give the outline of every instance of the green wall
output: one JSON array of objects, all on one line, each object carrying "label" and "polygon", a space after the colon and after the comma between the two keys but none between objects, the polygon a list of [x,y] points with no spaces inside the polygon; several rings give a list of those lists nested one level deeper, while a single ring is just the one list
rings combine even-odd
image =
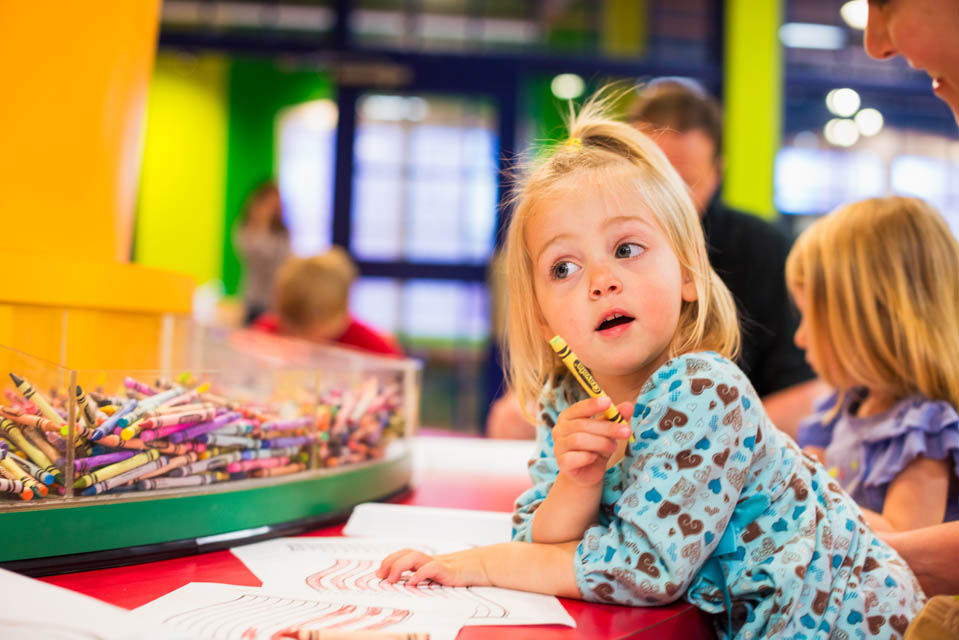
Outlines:
[{"label": "green wall", "polygon": [[222,251],[222,277],[227,293],[236,294],[241,276],[241,265],[233,248],[231,237],[233,225],[242,212],[248,194],[260,183],[276,175],[275,124],[277,113],[285,107],[307,101],[334,97],[332,82],[326,74],[306,69],[286,68],[275,62],[250,58],[233,59],[229,69],[229,116],[226,173],[226,183]]},{"label": "green wall", "polygon": [[134,258],[137,263],[191,274],[200,283],[213,279],[223,280],[227,293],[236,294],[242,271],[232,245],[232,229],[249,193],[263,181],[276,175],[275,142],[275,123],[278,112],[289,105],[334,96],[329,76],[312,70],[284,68],[280,63],[250,58],[229,59],[211,54],[196,56],[161,51],[158,56],[149,94],[143,165],[137,211]]},{"label": "green wall", "polygon": [[148,100],[145,141],[135,233],[135,261],[148,266],[173,270],[191,275],[200,283],[220,277],[223,231],[224,176],[226,166],[227,118],[226,95],[226,60],[216,55],[190,56],[162,52],[157,58]]}]

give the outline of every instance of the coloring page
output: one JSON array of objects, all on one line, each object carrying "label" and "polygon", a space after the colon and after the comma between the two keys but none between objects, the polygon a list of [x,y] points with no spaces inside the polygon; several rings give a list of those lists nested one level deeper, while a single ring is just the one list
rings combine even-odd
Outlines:
[{"label": "coloring page", "polygon": [[159,624],[176,629],[192,637],[210,640],[280,640],[284,638],[298,638],[305,632],[320,630],[347,632],[378,632],[389,638],[394,631],[401,638],[407,633],[425,633],[432,640],[454,640],[469,613],[453,608],[444,609],[420,603],[415,607],[400,607],[378,606],[367,603],[324,600],[320,595],[302,598],[258,588],[209,583],[190,583],[133,611],[144,626]]},{"label": "coloring page", "polygon": [[400,608],[414,606],[410,603],[440,602],[446,607],[455,607],[469,612],[468,625],[517,625],[558,624],[573,627],[575,622],[555,597],[492,587],[448,587],[429,582],[408,588],[403,581],[390,584],[376,577],[375,572],[383,558],[394,551],[407,547],[417,549],[429,554],[446,553],[466,548],[449,542],[376,538],[292,537],[277,539],[235,548],[231,550],[263,583],[263,590],[278,591],[304,598],[318,597],[327,600],[346,600]]}]

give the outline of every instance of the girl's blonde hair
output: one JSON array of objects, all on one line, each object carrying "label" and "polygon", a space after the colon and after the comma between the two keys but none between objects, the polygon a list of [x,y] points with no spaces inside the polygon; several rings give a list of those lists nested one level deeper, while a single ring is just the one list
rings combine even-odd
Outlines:
[{"label": "girl's blonde hair", "polygon": [[829,354],[835,370],[818,372],[828,383],[847,392],[850,384],[876,389],[899,399],[917,393],[959,407],[959,246],[942,217],[929,205],[915,198],[887,197],[852,203],[820,219],[799,236],[786,261],[786,282],[793,295],[802,296],[810,349],[816,359]]},{"label": "girl's blonde hair", "polygon": [[617,96],[601,91],[577,112],[571,105],[569,117],[569,140],[557,145],[547,157],[516,181],[513,197],[514,208],[505,239],[504,266],[508,276],[507,290],[509,301],[504,351],[507,355],[507,379],[523,408],[536,398],[549,376],[565,376],[565,369],[545,340],[540,329],[544,322],[533,286],[533,264],[525,239],[526,228],[542,202],[567,190],[574,180],[621,187],[627,184],[641,198],[668,239],[686,275],[692,279],[698,296],[696,301],[683,303],[677,329],[668,349],[670,357],[694,350],[713,350],[732,359],[739,350],[739,334],[735,307],[731,294],[709,264],[700,220],[686,186],[654,142],[631,126],[608,118],[605,113]]}]

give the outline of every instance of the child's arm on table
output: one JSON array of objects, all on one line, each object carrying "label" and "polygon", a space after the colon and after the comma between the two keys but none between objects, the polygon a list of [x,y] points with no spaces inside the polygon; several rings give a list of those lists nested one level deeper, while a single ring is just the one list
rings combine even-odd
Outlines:
[{"label": "child's arm on table", "polygon": [[[631,431],[628,424],[611,422],[600,415],[610,404],[608,396],[583,400],[570,406],[560,414],[552,432],[554,454],[559,472],[546,498],[537,509],[532,525],[531,534],[532,542],[553,543],[580,540],[585,530],[598,521],[598,511],[603,489],[603,480],[610,456],[616,451],[618,441],[629,437]],[[623,403],[618,409],[630,416],[632,411],[632,403]]]},{"label": "child's arm on table", "polygon": [[432,556],[410,549],[398,551],[385,558],[376,573],[377,577],[394,584],[406,570],[414,572],[406,580],[407,586],[414,586],[427,579],[448,586],[495,586],[551,595],[581,599],[582,596],[576,583],[573,562],[578,541],[555,544],[543,544],[510,542],[476,548],[454,553]]},{"label": "child's arm on table", "polygon": [[950,470],[947,462],[924,457],[920,455],[911,461],[890,483],[886,493],[882,514],[863,509],[866,520],[875,531],[901,531],[929,526],[943,522],[945,516],[950,476]]}]

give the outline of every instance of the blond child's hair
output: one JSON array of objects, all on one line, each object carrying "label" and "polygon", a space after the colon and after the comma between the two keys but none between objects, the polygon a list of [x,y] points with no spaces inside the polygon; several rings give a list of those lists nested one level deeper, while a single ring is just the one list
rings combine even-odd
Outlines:
[{"label": "blond child's hair", "polygon": [[819,372],[825,381],[846,392],[850,384],[879,390],[898,399],[917,393],[959,407],[959,246],[942,218],[933,207],[916,198],[887,197],[870,199],[847,205],[820,219],[799,236],[786,262],[786,283],[794,296],[801,296],[809,338],[809,348],[817,359],[829,353],[831,366]]},{"label": "blond child's hair", "polygon": [[[609,106],[618,97],[602,91],[577,111],[571,106],[568,120],[569,139],[555,147],[545,160],[529,170],[524,178],[516,179],[513,197],[514,208],[505,239],[504,262],[508,278],[507,290],[509,301],[505,350],[507,357],[507,378],[522,407],[527,407],[538,395],[548,378],[565,375],[565,369],[545,340],[540,328],[545,323],[534,291],[532,259],[525,241],[526,228],[544,201],[570,188],[572,182],[581,181],[610,186],[611,197],[626,184],[646,204],[670,243],[684,272],[694,282],[698,300],[683,303],[676,332],[668,348],[669,357],[692,351],[713,350],[732,359],[739,350],[739,334],[735,307],[731,294],[710,266],[700,221],[686,186],[654,142],[631,126],[606,117]],[[584,211],[584,223],[588,224],[589,211]]]},{"label": "blond child's hair", "polygon": [[350,288],[358,273],[357,268],[346,251],[340,247],[334,246],[326,252],[309,258],[291,257],[279,268],[275,281],[276,312],[281,325],[296,331],[305,331],[318,324],[341,316],[347,312]]}]

